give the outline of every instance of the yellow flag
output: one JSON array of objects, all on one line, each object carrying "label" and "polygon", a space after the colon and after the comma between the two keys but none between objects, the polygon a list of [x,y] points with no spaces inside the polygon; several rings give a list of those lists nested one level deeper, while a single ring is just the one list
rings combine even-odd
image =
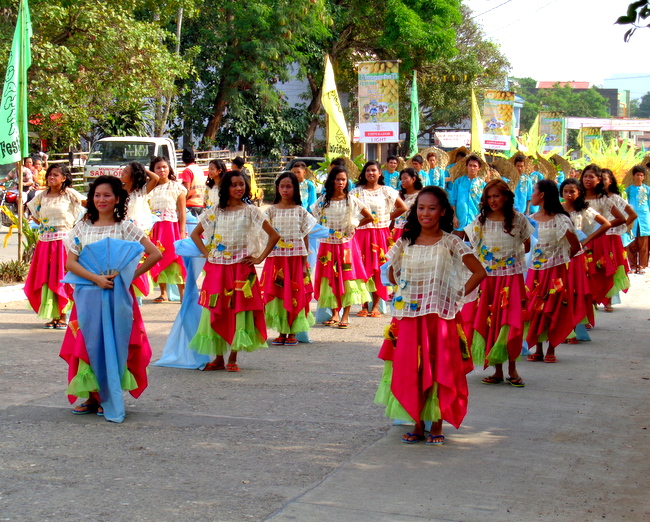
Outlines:
[{"label": "yellow flag", "polygon": [[533,155],[537,152],[544,152],[539,150],[539,140],[540,136],[539,132],[540,124],[540,117],[539,112],[529,130],[529,134],[528,145],[534,149],[527,152],[531,155]]},{"label": "yellow flag", "polygon": [[328,55],[325,56],[325,71],[322,90],[321,100],[327,116],[326,120],[327,130],[326,134],[327,138],[327,145],[326,149],[328,155],[342,156],[351,157],[351,150],[349,133],[341,106],[335,82],[334,72]]},{"label": "yellow flag", "polygon": [[472,152],[480,153],[483,158],[483,124],[481,112],[478,106],[474,90],[472,87],[471,92],[471,143],[470,147]]}]

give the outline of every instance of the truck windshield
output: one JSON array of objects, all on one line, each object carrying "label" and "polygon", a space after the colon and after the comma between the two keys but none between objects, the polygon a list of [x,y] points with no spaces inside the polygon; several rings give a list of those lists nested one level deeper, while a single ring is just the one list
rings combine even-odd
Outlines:
[{"label": "truck windshield", "polygon": [[112,165],[121,166],[134,161],[142,163],[147,166],[155,154],[155,143],[139,142],[117,141],[107,141],[105,142],[98,142],[94,144],[87,161],[87,165]]}]

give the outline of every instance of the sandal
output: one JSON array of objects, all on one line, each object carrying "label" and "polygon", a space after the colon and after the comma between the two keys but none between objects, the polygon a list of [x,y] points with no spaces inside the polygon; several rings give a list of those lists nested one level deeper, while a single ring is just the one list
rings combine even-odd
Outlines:
[{"label": "sandal", "polygon": [[287,338],[285,342],[284,343],[285,346],[294,346],[298,345],[299,341],[295,338]]},{"label": "sandal", "polygon": [[348,323],[339,322],[337,325],[337,328],[340,329],[348,329]]},{"label": "sandal", "polygon": [[613,313],[614,311],[613,307],[609,306],[605,306],[604,309],[605,312],[609,313]]},{"label": "sandal", "polygon": [[68,326],[67,322],[58,320],[60,321],[57,321],[54,328],[57,329],[63,330],[67,328]]},{"label": "sandal", "polygon": [[520,377],[516,379],[512,378],[507,379],[511,386],[516,387],[525,387],[525,383],[521,377]]},{"label": "sandal", "polygon": [[96,412],[97,416],[104,416],[104,412],[103,407],[99,406],[98,407]]},{"label": "sandal", "polygon": [[274,345],[285,345],[286,343],[286,338],[284,337],[278,337],[274,339],[271,344]]},{"label": "sandal", "polygon": [[368,317],[369,315],[368,311],[364,309],[362,309],[356,314],[358,318],[359,317]]},{"label": "sandal", "polygon": [[579,344],[578,338],[574,337],[573,338],[569,338],[565,340],[565,342],[566,344],[575,345]]},{"label": "sandal", "polygon": [[206,364],[202,371],[215,371],[222,370],[226,369],[226,366],[222,364],[220,366],[219,364],[214,362],[209,362],[211,363]]},{"label": "sandal", "polygon": [[[417,434],[409,432],[402,437],[401,441],[406,444],[413,444],[418,443],[426,438],[423,434]],[[411,438],[415,437],[415,439]]]},{"label": "sandal", "polygon": [[338,321],[331,319],[327,320],[322,323],[324,326],[334,326],[338,324]]},{"label": "sandal", "polygon": [[240,372],[240,369],[237,363],[230,363],[225,365],[227,366],[225,367],[227,372]]},{"label": "sandal", "polygon": [[557,359],[555,355],[546,355],[544,358],[544,362],[547,363],[554,363],[558,360]]},{"label": "sandal", "polygon": [[504,380],[503,378],[499,378],[492,376],[491,376],[484,378],[481,382],[484,384],[492,385],[493,384],[499,384],[505,381]]},{"label": "sandal", "polygon": [[161,296],[158,297],[154,299],[153,298],[153,303],[168,303],[169,301],[168,299],[164,298]]},{"label": "sandal", "polygon": [[44,323],[43,329],[55,329],[56,327],[57,322],[58,321],[54,320],[45,324]]},{"label": "sandal", "polygon": [[533,353],[533,354],[528,355],[527,360],[530,361],[536,362],[544,360],[542,355],[537,353]]},{"label": "sandal", "polygon": [[[72,412],[75,415],[82,415],[94,413],[98,413],[98,412],[101,407],[96,403],[92,403],[84,402],[73,409]],[[102,416],[103,414],[103,408],[102,410]]]},{"label": "sandal", "polygon": [[439,435],[432,435],[430,434],[427,438],[427,439],[425,443],[428,445],[440,445],[444,444],[445,436],[441,434]]},{"label": "sandal", "polygon": [[375,310],[370,313],[370,317],[374,318],[378,318],[383,316],[382,315],[381,312]]}]

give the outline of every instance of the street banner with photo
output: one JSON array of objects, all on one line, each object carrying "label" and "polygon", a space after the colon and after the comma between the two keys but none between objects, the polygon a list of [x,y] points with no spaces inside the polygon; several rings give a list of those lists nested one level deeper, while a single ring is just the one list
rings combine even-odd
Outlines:
[{"label": "street banner with photo", "polygon": [[399,139],[399,93],[398,89],[399,71],[399,63],[395,61],[375,61],[371,62],[360,62],[358,69],[358,94],[360,143],[397,143]]},{"label": "street banner with photo", "polygon": [[543,153],[551,151],[552,149],[559,148],[564,152],[565,136],[566,131],[565,126],[565,120],[562,112],[540,112],[540,135],[546,135],[546,144],[545,142]]},{"label": "street banner with photo", "polygon": [[351,157],[351,147],[349,133],[345,120],[338,93],[335,81],[334,73],[329,56],[325,56],[325,67],[322,91],[321,100],[326,113],[326,150],[328,155]]},{"label": "street banner with photo", "polygon": [[492,150],[510,150],[512,140],[514,136],[514,111],[515,93],[504,91],[487,90],[485,94],[483,113],[484,148]]},{"label": "street banner with photo", "polygon": [[577,140],[580,147],[583,148],[589,145],[593,141],[601,138],[601,127],[582,127],[579,131]]},{"label": "street banner with photo", "polygon": [[32,35],[32,26],[29,11],[28,0],[23,0],[19,7],[17,20],[7,66],[4,85],[0,102],[0,165],[12,163],[21,161],[28,153],[27,78],[27,70],[31,64],[30,40]]}]

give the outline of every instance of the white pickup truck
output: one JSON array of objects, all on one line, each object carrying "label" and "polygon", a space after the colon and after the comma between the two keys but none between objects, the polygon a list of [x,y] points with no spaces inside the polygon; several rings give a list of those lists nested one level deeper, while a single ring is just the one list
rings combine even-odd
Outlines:
[{"label": "white pickup truck", "polygon": [[159,137],[109,137],[98,140],[93,146],[90,152],[84,168],[84,182],[88,183],[98,176],[107,175],[120,176],[123,167],[132,161],[138,161],[148,168],[152,157],[164,157],[168,159],[172,169],[176,172],[177,164],[174,144],[171,139]]}]

